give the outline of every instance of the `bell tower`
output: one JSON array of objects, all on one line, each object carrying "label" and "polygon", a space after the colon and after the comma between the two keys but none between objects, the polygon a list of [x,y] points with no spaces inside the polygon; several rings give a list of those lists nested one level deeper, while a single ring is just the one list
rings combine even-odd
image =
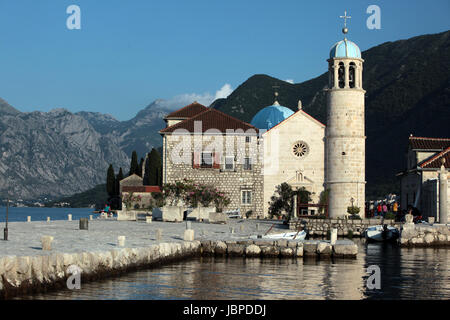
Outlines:
[{"label": "bell tower", "polygon": [[365,207],[365,105],[364,97],[365,93],[362,87],[362,73],[364,61],[361,57],[361,52],[357,45],[346,38],[348,31],[346,24],[349,17],[345,11],[343,29],[344,39],[338,42],[332,47],[328,61],[329,67],[329,84],[326,90],[327,100],[326,156],[326,174],[325,185],[329,192],[329,217],[334,218],[346,216],[348,207],[359,207],[359,216],[364,217]]}]

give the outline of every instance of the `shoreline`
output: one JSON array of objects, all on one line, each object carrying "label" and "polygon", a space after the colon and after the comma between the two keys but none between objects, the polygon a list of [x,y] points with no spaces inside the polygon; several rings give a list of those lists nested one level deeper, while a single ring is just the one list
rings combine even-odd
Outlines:
[{"label": "shoreline", "polygon": [[[142,269],[148,269],[176,261],[184,260],[199,256],[233,257],[271,259],[320,259],[333,261],[335,259],[355,259],[358,253],[358,247],[352,240],[340,238],[333,246],[326,239],[287,240],[249,239],[248,235],[263,234],[272,226],[274,221],[254,220],[229,220],[227,224],[212,224],[191,221],[189,225],[194,234],[191,238],[185,240],[184,236],[188,223],[184,222],[177,223],[154,221],[150,223],[131,221],[99,220],[89,221],[89,230],[79,230],[79,220],[72,221],[30,222],[14,222],[10,224],[10,241],[0,241],[0,299],[7,299],[17,296],[67,288],[66,281],[72,274],[67,270],[71,266],[77,266],[82,270],[81,277],[82,281],[87,282],[103,279]],[[44,251],[40,242],[42,236],[53,236],[52,250]],[[279,222],[272,229],[273,233],[287,232],[286,226]],[[125,243],[119,245],[118,240],[120,236],[125,236]]]}]

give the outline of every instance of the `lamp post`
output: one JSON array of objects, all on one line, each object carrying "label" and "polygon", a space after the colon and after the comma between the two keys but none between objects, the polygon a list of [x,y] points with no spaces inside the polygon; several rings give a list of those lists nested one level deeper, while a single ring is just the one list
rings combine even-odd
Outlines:
[{"label": "lamp post", "polygon": [[353,197],[350,199],[352,206],[352,217],[355,213],[354,212],[354,201],[355,201]]},{"label": "lamp post", "polygon": [[6,225],[4,229],[4,241],[7,241],[8,239],[8,222],[9,206],[9,196],[7,200],[6,215]]}]

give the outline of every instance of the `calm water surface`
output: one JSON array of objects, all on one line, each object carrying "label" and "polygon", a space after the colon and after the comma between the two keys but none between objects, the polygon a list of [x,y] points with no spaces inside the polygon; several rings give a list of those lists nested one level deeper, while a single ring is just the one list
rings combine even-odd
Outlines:
[{"label": "calm water surface", "polygon": [[[234,258],[203,258],[171,264],[160,268],[131,273],[124,276],[93,283],[82,283],[82,289],[75,291],[67,290],[25,297],[25,299],[131,299],[135,300],[146,299],[232,299],[245,300],[268,299],[399,299],[450,299],[450,272],[449,268],[450,256],[448,249],[401,249],[394,245],[384,244],[366,244],[362,241],[357,240],[360,252],[356,260],[317,261],[313,259],[279,259],[269,260]],[[365,271],[369,265],[378,265],[381,270],[381,290],[368,290],[365,285],[368,275]]]},{"label": "calm water surface", "polygon": [[[31,216],[31,221],[46,221],[48,216],[53,220],[67,220],[68,214],[72,214],[73,220],[78,220],[81,218],[89,218],[89,214],[90,215],[98,216],[93,213],[94,209],[90,208],[39,208],[17,207],[9,207],[8,220],[10,222],[23,222],[27,221],[27,216]],[[0,207],[0,223],[5,222],[6,218],[6,207]]]}]

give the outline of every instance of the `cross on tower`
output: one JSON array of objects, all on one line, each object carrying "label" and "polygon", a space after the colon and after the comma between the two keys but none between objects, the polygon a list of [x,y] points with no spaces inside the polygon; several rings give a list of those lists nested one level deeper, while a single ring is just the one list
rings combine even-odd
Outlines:
[{"label": "cross on tower", "polygon": [[281,88],[277,85],[272,86],[273,89],[275,89],[274,96],[275,94],[275,100],[274,104],[276,105],[278,102],[277,103],[278,92],[279,91],[275,90]]},{"label": "cross on tower", "polygon": [[344,28],[346,28],[347,19],[351,19],[351,16],[347,16],[347,11],[345,11],[344,16],[341,16],[339,17],[344,19]]}]

